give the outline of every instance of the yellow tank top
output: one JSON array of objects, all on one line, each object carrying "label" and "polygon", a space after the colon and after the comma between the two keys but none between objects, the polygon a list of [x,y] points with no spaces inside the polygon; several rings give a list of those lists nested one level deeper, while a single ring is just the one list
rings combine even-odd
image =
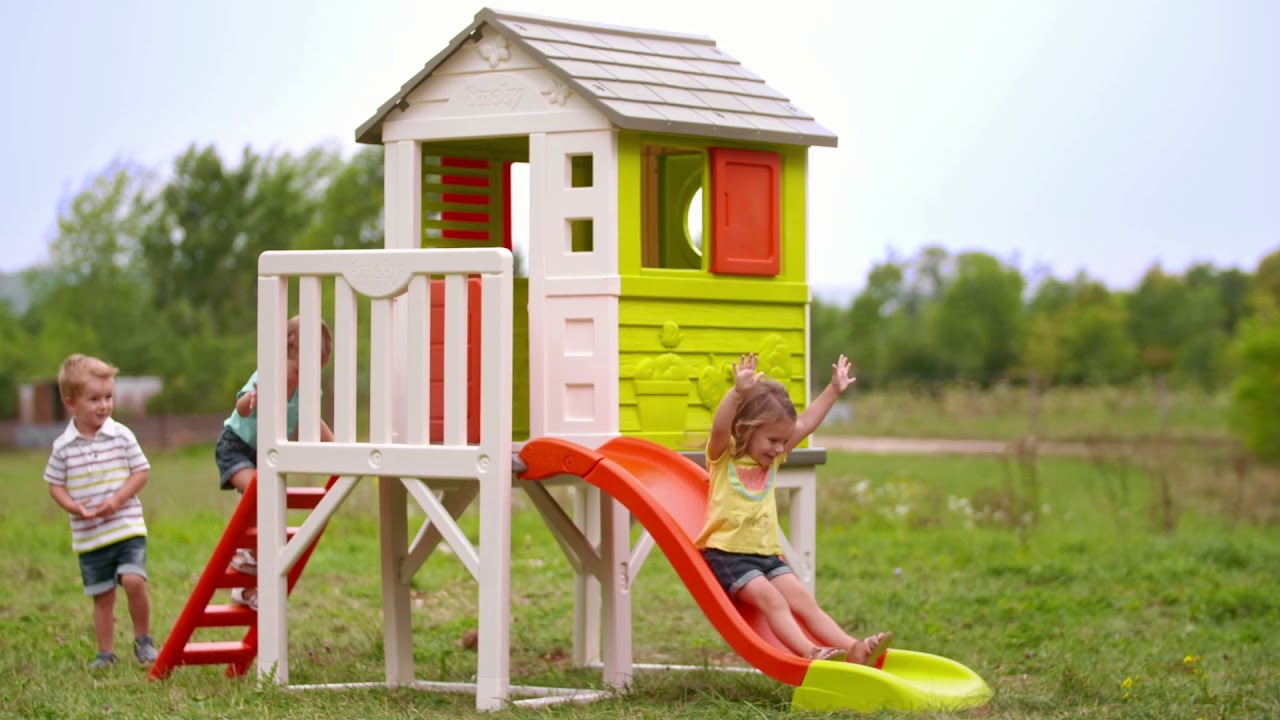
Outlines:
[{"label": "yellow tank top", "polygon": [[779,456],[769,468],[761,468],[748,455],[734,459],[734,442],[731,437],[729,445],[719,458],[708,458],[708,466],[710,487],[705,524],[694,544],[699,548],[714,548],[728,552],[768,556],[781,554],[775,496],[776,467],[785,461],[785,455]]}]

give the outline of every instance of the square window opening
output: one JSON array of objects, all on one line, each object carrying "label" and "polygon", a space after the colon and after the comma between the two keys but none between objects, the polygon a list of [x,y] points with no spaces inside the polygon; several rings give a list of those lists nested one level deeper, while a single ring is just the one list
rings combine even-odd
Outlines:
[{"label": "square window opening", "polygon": [[589,188],[594,186],[593,177],[593,154],[568,156],[568,174],[571,188]]},{"label": "square window opening", "polygon": [[572,253],[588,253],[593,251],[594,241],[593,219],[570,219],[568,223],[569,248]]}]

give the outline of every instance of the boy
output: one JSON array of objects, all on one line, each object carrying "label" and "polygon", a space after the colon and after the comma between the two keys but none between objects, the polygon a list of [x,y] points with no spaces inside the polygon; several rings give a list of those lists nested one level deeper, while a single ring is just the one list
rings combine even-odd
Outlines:
[{"label": "boy", "polygon": [[147,532],[138,493],[148,480],[149,463],[131,430],[112,419],[115,368],[96,358],[74,353],[64,361],[57,378],[64,405],[73,417],[64,433],[55,440],[44,476],[54,501],[69,513],[74,551],[78,552],[85,594],[93,597],[95,633],[98,651],[90,667],[101,668],[114,665],[114,613],[117,582],[124,587],[134,628],[134,654],[141,664],[150,665],[158,655],[150,634],[150,605],[145,567]]},{"label": "boy", "polygon": [[[243,494],[256,475],[257,457],[257,388],[259,373],[255,371],[237,394],[234,410],[224,422],[224,428],[215,448],[215,461],[219,470],[220,486],[224,490],[233,488]],[[301,317],[296,315],[288,319],[286,328],[287,372],[287,433],[289,437],[296,437],[300,401],[298,391],[300,364]],[[256,556],[251,548],[238,548],[231,562],[231,569],[250,575],[257,575]],[[332,335],[325,321],[319,320],[321,347],[321,368],[327,365],[334,349]],[[232,588],[231,602],[257,610],[257,588]],[[328,425],[320,420],[320,439],[325,442],[332,442],[334,437]]]}]

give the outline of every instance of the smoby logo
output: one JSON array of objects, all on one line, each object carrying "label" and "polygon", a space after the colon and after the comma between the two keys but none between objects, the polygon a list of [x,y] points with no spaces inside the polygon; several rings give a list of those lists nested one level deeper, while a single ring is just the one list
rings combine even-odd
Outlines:
[{"label": "smoby logo", "polygon": [[464,102],[468,107],[485,108],[492,108],[510,111],[516,108],[522,97],[525,89],[503,82],[496,87],[487,89],[473,86],[466,86],[464,97]]},{"label": "smoby logo", "polygon": [[382,263],[355,263],[349,275],[354,280],[391,280],[396,274],[398,269],[397,265]]}]

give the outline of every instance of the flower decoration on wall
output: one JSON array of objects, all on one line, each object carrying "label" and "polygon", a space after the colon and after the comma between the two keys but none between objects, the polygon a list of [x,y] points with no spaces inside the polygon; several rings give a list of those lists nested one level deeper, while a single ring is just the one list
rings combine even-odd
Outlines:
[{"label": "flower decoration on wall", "polygon": [[510,59],[511,55],[507,40],[503,35],[496,34],[486,35],[482,41],[478,44],[477,49],[482,58],[486,60],[491,68],[496,68],[502,63]]},{"label": "flower decoration on wall", "polygon": [[[684,380],[688,378],[689,370],[676,353],[672,352],[666,352],[654,358],[646,358],[639,363],[635,372],[635,378],[639,380]],[[667,320],[659,333],[659,341],[666,350],[674,350],[681,342],[683,335],[677,323]]]},{"label": "flower decoration on wall", "polygon": [[567,102],[568,98],[572,95],[572,90],[562,83],[557,80],[547,89],[540,93],[545,96],[550,104],[564,106]]}]

